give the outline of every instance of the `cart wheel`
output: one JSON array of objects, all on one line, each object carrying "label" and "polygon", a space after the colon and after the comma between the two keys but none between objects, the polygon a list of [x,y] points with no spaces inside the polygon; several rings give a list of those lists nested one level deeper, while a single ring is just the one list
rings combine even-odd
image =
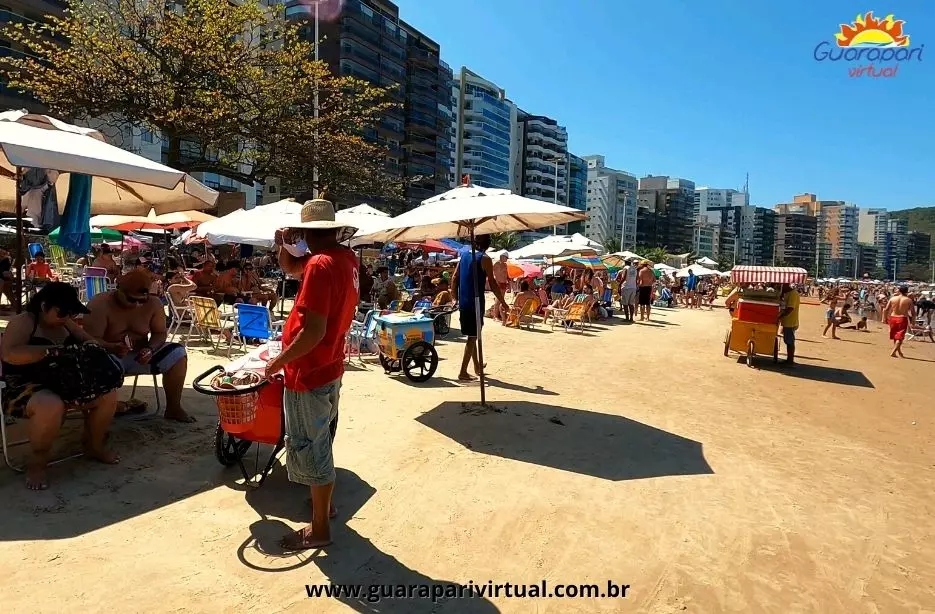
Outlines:
[{"label": "cart wheel", "polygon": [[778,336],[774,341],[773,358],[773,362],[778,364],[779,360],[779,343]]},{"label": "cart wheel", "polygon": [[724,355],[725,357],[729,356],[730,348],[731,331],[728,331],[725,337],[724,346]]},{"label": "cart wheel", "polygon": [[398,360],[391,359],[387,357],[381,353],[379,356],[380,362],[384,369],[387,373],[400,371],[400,361]]},{"label": "cart wheel", "polygon": [[225,432],[218,423],[216,434],[215,443],[215,454],[217,459],[223,466],[228,467],[232,466],[243,457],[253,442],[245,440],[240,440]]},{"label": "cart wheel", "polygon": [[433,376],[438,364],[438,354],[432,345],[424,341],[420,341],[410,346],[404,353],[402,359],[402,367],[405,374],[412,382],[424,382]]},{"label": "cart wheel", "polygon": [[747,349],[746,362],[749,368],[753,366],[753,361],[755,349],[755,344],[752,338],[748,343]]}]

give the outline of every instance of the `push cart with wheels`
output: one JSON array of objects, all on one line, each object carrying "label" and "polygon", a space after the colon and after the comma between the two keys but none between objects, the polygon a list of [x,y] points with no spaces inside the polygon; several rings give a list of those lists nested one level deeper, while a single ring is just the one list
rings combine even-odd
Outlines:
[{"label": "push cart with wheels", "polygon": [[390,313],[376,316],[376,332],[380,352],[379,357],[382,366],[387,373],[402,371],[412,382],[424,382],[431,378],[438,366],[438,354],[434,347],[434,319],[426,314]]},{"label": "push cart with wheels", "polygon": [[[214,397],[218,408],[219,420],[215,435],[215,456],[224,467],[238,465],[248,486],[259,487],[266,480],[284,446],[284,417],[282,405],[284,387],[281,377],[270,380],[260,379],[257,384],[235,389],[217,389],[210,384],[211,380],[224,374],[224,367],[217,365],[195,378],[193,386],[196,391]],[[260,448],[262,443],[274,446],[261,472]],[[244,459],[250,449],[255,443],[254,472],[248,472]]]},{"label": "push cart with wheels", "polygon": [[726,334],[724,344],[724,355],[729,356],[732,351],[745,355],[747,365],[753,367],[754,356],[761,355],[772,356],[774,362],[778,362],[779,347],[778,330],[779,315],[782,307],[780,299],[782,284],[804,284],[807,274],[805,269],[792,267],[736,266],[731,271],[731,283],[742,288],[742,295],[732,313],[731,327]]}]

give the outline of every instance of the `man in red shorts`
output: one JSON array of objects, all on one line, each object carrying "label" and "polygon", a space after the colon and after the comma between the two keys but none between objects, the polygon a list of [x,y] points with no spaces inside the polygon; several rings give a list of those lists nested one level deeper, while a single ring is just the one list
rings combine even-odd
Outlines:
[{"label": "man in red shorts", "polygon": [[898,292],[888,302],[883,312],[883,320],[889,324],[890,332],[890,339],[894,341],[894,349],[890,356],[904,358],[901,347],[910,323],[915,314],[915,304],[908,295],[908,287],[904,285],[898,288]]},{"label": "man in red shorts", "polygon": [[283,352],[267,364],[268,378],[283,369],[285,376],[284,409],[288,475],[290,480],[311,487],[312,520],[309,525],[284,537],[281,544],[284,549],[292,551],[324,547],[331,543],[329,515],[335,476],[330,425],[337,420],[339,395],[344,368],[344,349],[345,337],[356,312],[359,298],[359,272],[357,258],[353,251],[339,244],[354,233],[355,229],[335,220],[335,210],[329,201],[318,199],[305,202],[301,214],[301,222],[292,229],[294,234],[301,234],[311,254],[294,258],[294,264],[305,266],[299,291],[283,332]]}]

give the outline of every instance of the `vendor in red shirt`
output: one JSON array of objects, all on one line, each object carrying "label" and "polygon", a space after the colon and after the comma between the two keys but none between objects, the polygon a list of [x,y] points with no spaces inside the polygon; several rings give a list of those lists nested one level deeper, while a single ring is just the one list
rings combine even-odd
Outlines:
[{"label": "vendor in red shirt", "polygon": [[357,260],[354,252],[339,243],[353,236],[355,229],[335,220],[335,210],[329,201],[318,199],[305,202],[301,214],[301,223],[284,233],[292,239],[303,238],[310,254],[297,257],[282,248],[283,231],[277,232],[276,239],[284,271],[302,269],[300,289],[283,331],[283,352],[267,364],[267,378],[283,369],[285,376],[284,410],[285,416],[285,439],[289,480],[311,487],[312,524],[284,537],[281,544],[284,549],[292,551],[323,547],[331,543],[330,529],[331,501],[335,479],[331,425],[337,421],[339,394],[344,367],[345,337],[356,312],[359,298],[359,282]]},{"label": "vendor in red shirt", "polygon": [[46,260],[43,252],[39,251],[34,257],[34,261],[27,266],[26,275],[27,279],[34,282],[45,282],[56,279],[56,277]]}]

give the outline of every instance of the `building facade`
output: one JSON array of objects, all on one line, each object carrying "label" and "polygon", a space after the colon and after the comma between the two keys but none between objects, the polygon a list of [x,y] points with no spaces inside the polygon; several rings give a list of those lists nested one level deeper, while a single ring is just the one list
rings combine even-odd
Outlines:
[{"label": "building facade", "polygon": [[820,205],[818,218],[819,256],[820,275],[831,277],[843,277],[852,276],[856,265],[858,234],[858,210],[856,206],[837,201],[819,201]]},{"label": "building facade", "polygon": [[917,264],[928,264],[931,260],[931,235],[920,231],[909,231],[907,239],[907,262]]},{"label": "building facade", "polygon": [[[0,28],[13,24],[22,24],[27,26],[34,23],[44,23],[48,15],[62,16],[69,3],[62,0],[9,0],[0,5]],[[7,86],[6,82],[0,78],[0,109],[24,109],[36,113],[47,113],[48,109],[32,96],[21,93]],[[0,37],[0,57],[25,57],[21,46],[7,39]]]},{"label": "building facade", "polygon": [[882,259],[878,256],[881,267],[887,272],[887,278],[892,279],[896,277],[900,268],[907,263],[908,245],[908,221],[903,219],[889,218],[887,222],[887,231],[885,240],[882,247]]},{"label": "building facade", "polygon": [[[451,85],[452,77],[450,69],[440,61],[440,47],[436,42],[401,19],[396,5],[386,0],[345,0],[337,19],[319,22],[320,47],[318,56],[327,63],[335,74],[367,80],[375,85],[394,89],[394,99],[401,106],[388,111],[378,126],[365,134],[367,138],[388,148],[386,171],[401,182],[407,208],[417,206],[423,200],[449,188],[451,184]],[[300,0],[289,0],[285,10],[287,18],[304,23],[299,32],[308,40],[314,40],[313,14],[308,5]]]},{"label": "building facade", "polygon": [[706,217],[710,223],[719,223],[720,211],[733,207],[744,207],[749,205],[749,195],[744,192],[731,189],[713,188],[703,186],[696,189],[694,194],[693,213],[694,219],[699,220]]},{"label": "building facade", "polygon": [[865,243],[859,242],[857,249],[858,254],[857,259],[857,266],[856,273],[858,278],[864,276],[873,277],[877,268],[877,255],[878,249],[873,243]]},{"label": "building facade", "polygon": [[720,224],[714,224],[707,222],[696,221],[692,227],[692,249],[695,253],[697,257],[705,257],[713,259],[718,259],[721,251],[720,240],[721,235],[720,228]]},{"label": "building facade", "polygon": [[515,129],[516,139],[519,144],[519,153],[513,174],[515,189],[520,195],[561,205],[568,205],[568,164],[567,131],[553,119],[543,116],[532,115],[517,108]]},{"label": "building facade", "polygon": [[[587,211],[587,198],[588,164],[584,159],[569,152],[567,161],[568,175],[568,191],[567,202],[568,206],[583,211]],[[566,230],[568,234],[580,233],[586,234],[585,221],[576,221],[568,224]]]},{"label": "building facade", "polygon": [[818,228],[816,216],[796,213],[778,213],[776,218],[775,259],[777,265],[802,267],[813,274],[816,270],[816,244]]},{"label": "building facade", "polygon": [[695,184],[689,180],[664,176],[647,176],[639,180],[636,244],[652,247],[664,247],[671,252],[689,251],[692,247],[692,224],[694,212]]},{"label": "building facade", "polygon": [[746,265],[769,266],[773,264],[776,235],[776,224],[777,214],[772,210],[762,207],[745,206],[735,208],[740,211],[741,227],[738,237],[739,262]]},{"label": "building facade", "polygon": [[604,155],[590,155],[583,158],[587,165],[587,209],[589,218],[585,225],[585,234],[588,238],[601,243],[611,240],[627,249],[632,250],[636,246],[637,216],[637,202],[638,182],[635,176],[627,172],[607,167]]},{"label": "building facade", "polygon": [[470,175],[472,183],[478,186],[516,190],[513,171],[519,151],[514,144],[517,107],[505,97],[505,91],[463,66],[452,87],[452,97],[457,103],[454,111],[455,125],[455,181],[464,175]]}]

